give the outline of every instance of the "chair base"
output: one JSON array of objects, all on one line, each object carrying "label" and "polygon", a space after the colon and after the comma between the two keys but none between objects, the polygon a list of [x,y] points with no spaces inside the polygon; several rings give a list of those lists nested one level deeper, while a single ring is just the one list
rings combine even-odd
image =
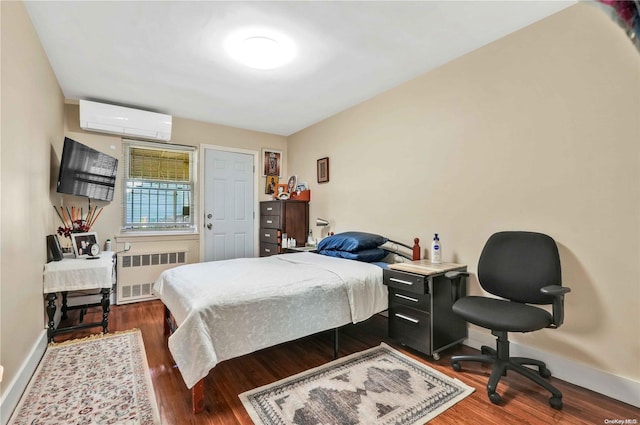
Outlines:
[{"label": "chair base", "polygon": [[[496,391],[498,383],[502,376],[506,376],[508,370],[512,370],[526,377],[548,390],[553,396],[548,400],[551,407],[558,410],[562,409],[562,393],[545,379],[551,377],[551,372],[547,368],[544,362],[530,358],[509,356],[509,343],[506,331],[494,331],[491,333],[497,337],[497,350],[487,346],[482,346],[481,351],[482,355],[467,355],[453,356],[451,359],[451,365],[456,372],[461,370],[460,361],[471,361],[492,364],[492,371],[487,386],[488,397],[492,403],[497,404],[501,401],[501,397]],[[524,365],[534,366],[538,368],[538,374],[534,370]]]}]

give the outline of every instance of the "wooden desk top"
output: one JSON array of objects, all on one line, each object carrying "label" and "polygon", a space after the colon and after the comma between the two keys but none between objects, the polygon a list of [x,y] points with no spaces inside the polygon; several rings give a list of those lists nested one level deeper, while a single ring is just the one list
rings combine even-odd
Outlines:
[{"label": "wooden desk top", "polygon": [[414,261],[390,264],[389,263],[388,269],[404,271],[428,276],[438,274],[443,274],[449,271],[456,270],[462,270],[466,269],[466,265],[454,263],[433,263],[429,260],[418,260]]}]

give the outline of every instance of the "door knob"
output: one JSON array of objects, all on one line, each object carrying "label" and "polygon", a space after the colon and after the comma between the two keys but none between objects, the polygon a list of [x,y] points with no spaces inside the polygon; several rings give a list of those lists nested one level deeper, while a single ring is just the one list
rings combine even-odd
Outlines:
[{"label": "door knob", "polygon": [[212,214],[210,212],[208,215],[207,213],[207,218],[210,219],[212,218]]},{"label": "door knob", "polygon": [[212,228],[212,223],[209,223],[206,225],[207,229],[211,230]]}]

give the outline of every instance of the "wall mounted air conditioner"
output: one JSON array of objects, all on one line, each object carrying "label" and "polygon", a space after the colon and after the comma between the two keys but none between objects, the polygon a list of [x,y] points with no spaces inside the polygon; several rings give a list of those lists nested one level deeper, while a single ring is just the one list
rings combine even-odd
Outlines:
[{"label": "wall mounted air conditioner", "polygon": [[171,137],[172,121],[172,116],[153,112],[83,100],[80,100],[79,106],[80,112],[80,126],[83,130],[130,136],[134,136],[156,140],[169,141]]}]

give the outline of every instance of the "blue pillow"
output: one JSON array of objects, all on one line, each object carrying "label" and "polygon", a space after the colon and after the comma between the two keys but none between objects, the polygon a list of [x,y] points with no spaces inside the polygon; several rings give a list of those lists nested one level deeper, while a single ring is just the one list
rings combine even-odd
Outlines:
[{"label": "blue pillow", "polygon": [[318,245],[318,250],[337,250],[351,252],[375,248],[385,243],[389,240],[382,236],[374,234],[362,232],[353,232],[346,232],[333,235],[321,240]]},{"label": "blue pillow", "polygon": [[339,250],[320,250],[318,254],[341,258],[348,259],[365,262],[375,262],[379,261],[384,258],[387,254],[383,249],[377,248],[370,249],[362,250],[354,252],[351,252]]}]

